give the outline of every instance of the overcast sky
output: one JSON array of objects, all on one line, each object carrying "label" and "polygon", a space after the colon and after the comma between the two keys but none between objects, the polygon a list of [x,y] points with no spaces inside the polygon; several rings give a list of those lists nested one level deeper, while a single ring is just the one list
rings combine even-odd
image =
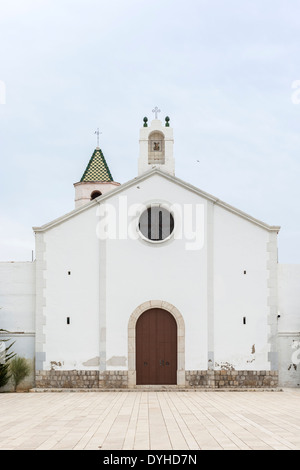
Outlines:
[{"label": "overcast sky", "polygon": [[176,176],[271,225],[280,225],[279,244],[279,261],[283,263],[300,263],[300,97],[297,93],[300,77],[300,2],[291,0],[65,0],[0,0],[0,149],[1,173],[0,204],[0,260],[30,260],[34,244],[32,226],[39,226],[74,209],[74,183],[79,181],[96,144],[95,128],[101,128],[100,144],[115,181],[123,183],[137,176],[138,140],[143,117],[153,118],[152,109],[157,105],[161,110],[161,117],[170,116],[175,139]]}]

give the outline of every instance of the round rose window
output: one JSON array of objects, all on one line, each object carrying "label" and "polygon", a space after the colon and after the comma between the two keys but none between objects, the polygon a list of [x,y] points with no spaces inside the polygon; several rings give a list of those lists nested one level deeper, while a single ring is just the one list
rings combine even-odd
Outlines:
[{"label": "round rose window", "polygon": [[172,233],[174,229],[174,219],[172,215],[166,208],[159,206],[154,205],[150,207],[141,214],[139,221],[139,229],[142,235],[146,238],[151,241],[162,241],[168,238]]}]

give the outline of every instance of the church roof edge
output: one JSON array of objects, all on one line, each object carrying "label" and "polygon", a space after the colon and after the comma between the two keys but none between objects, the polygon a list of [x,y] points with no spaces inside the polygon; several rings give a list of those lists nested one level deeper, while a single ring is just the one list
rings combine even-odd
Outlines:
[{"label": "church roof edge", "polygon": [[34,232],[41,232],[45,231],[86,210],[94,205],[106,200],[115,195],[153,175],[157,174],[193,192],[215,204],[269,231],[275,232],[273,231],[279,232],[281,227],[276,225],[269,225],[262,221],[257,219],[235,207],[228,204],[216,197],[210,194],[175,176],[169,174],[163,171],[158,168],[154,168],[122,184],[111,191],[98,197],[84,205],[40,227],[33,227]]}]

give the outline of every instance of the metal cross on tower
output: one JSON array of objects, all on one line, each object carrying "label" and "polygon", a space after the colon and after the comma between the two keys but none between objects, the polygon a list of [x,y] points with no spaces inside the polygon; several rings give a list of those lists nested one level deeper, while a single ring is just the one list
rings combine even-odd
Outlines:
[{"label": "metal cross on tower", "polygon": [[102,135],[102,132],[99,132],[99,128],[96,128],[98,129],[94,132],[97,136],[97,147],[99,147],[99,137],[101,133]]},{"label": "metal cross on tower", "polygon": [[155,119],[157,119],[157,116],[160,111],[161,113],[161,110],[156,106],[152,111],[154,114],[155,112]]}]

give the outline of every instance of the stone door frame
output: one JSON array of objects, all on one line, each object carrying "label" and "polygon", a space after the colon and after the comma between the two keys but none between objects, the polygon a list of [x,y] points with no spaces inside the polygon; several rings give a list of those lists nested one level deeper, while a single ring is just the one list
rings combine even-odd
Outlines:
[{"label": "stone door frame", "polygon": [[181,386],[185,386],[185,326],[183,318],[178,309],[173,305],[165,301],[159,300],[150,300],[152,301],[147,301],[138,306],[130,316],[128,324],[128,387],[132,388],[136,386],[136,323],[141,314],[152,308],[159,308],[168,311],[174,318],[177,324],[177,385]]}]

